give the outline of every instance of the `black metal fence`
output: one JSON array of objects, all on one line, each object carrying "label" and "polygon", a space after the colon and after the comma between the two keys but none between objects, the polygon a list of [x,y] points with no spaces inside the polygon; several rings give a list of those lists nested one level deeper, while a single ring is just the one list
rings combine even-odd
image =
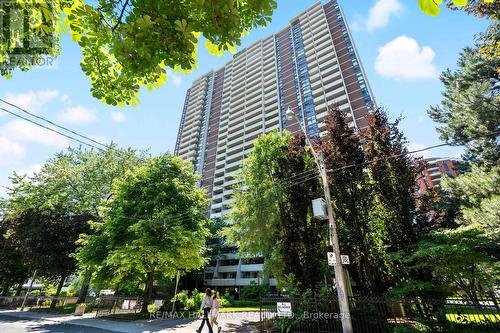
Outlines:
[{"label": "black metal fence", "polygon": [[[479,300],[475,301],[459,299],[436,300],[424,299],[391,299],[380,297],[350,297],[350,315],[355,333],[429,332],[465,332],[469,333],[478,332],[500,332],[500,310],[496,301],[488,300]],[[260,324],[260,332],[272,333],[276,332],[299,333],[305,333],[342,332],[341,320],[342,318],[336,297],[305,298],[301,299],[282,297],[265,297],[261,299]]]},{"label": "black metal fence", "polygon": [[93,307],[96,311],[96,317],[107,317],[125,320],[132,320],[136,319],[136,315],[140,312],[142,305],[141,299],[139,297],[129,296],[101,296],[94,301]]},{"label": "black metal fence", "polygon": [[[25,308],[49,308],[53,301],[55,303],[55,307],[63,306],[69,304],[76,304],[78,297],[48,296],[27,296],[25,303]],[[6,308],[13,309],[21,307],[24,301],[25,296],[0,296],[0,308]]]}]

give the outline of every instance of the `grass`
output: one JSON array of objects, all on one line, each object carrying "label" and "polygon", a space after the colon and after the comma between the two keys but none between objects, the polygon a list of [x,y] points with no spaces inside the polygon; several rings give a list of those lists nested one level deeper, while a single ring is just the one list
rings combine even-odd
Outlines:
[{"label": "grass", "polygon": [[479,323],[487,321],[495,323],[500,322],[500,313],[488,313],[484,314],[477,310],[471,310],[473,309],[458,313],[447,313],[446,316],[447,320],[451,322],[460,323],[468,322],[473,323]]},{"label": "grass", "polygon": [[220,310],[221,314],[223,312],[249,312],[260,311],[260,307],[254,306],[251,306],[247,307],[229,307],[221,308]]},{"label": "grass", "polygon": [[[172,318],[167,313],[163,314],[162,312],[158,313],[158,318],[155,312],[149,313],[142,313],[138,312],[134,314],[135,313],[117,313],[107,316],[101,317],[113,320],[133,321],[136,320],[162,319],[167,320],[172,319],[176,319],[197,318],[197,315],[200,314],[198,311],[192,310],[190,311],[180,311],[176,312],[176,316]],[[242,312],[250,312],[259,311],[261,307],[227,307],[219,309],[221,313]],[[166,317],[161,318],[162,315]]]},{"label": "grass", "polygon": [[[53,309],[50,309],[48,305],[47,306],[37,307],[32,307],[28,309],[31,311],[48,312],[60,314],[73,314],[75,311],[77,304],[66,304],[62,306],[57,306]],[[85,313],[95,312],[96,310],[91,307],[92,306],[87,306],[85,310]]]}]

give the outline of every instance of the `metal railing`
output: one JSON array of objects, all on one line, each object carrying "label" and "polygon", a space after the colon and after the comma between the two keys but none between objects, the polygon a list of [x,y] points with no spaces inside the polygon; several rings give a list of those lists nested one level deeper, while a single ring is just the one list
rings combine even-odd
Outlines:
[{"label": "metal railing", "polygon": [[116,296],[102,296],[96,299],[93,306],[96,310],[96,317],[104,317],[120,319],[125,320],[135,320],[137,314],[140,312],[142,305],[141,299],[137,296]]},{"label": "metal railing", "polygon": [[[496,300],[438,299],[391,299],[383,297],[364,297],[356,296],[349,299],[350,310],[354,333],[372,333],[413,332],[420,332],[415,328],[423,325],[433,328],[439,327],[442,332],[454,331],[459,332],[500,332],[500,310]],[[260,321],[260,332],[272,333],[276,332],[305,333],[341,332],[341,316],[337,299],[331,295],[330,297],[303,298],[275,297],[265,297],[261,298]],[[281,305],[278,311],[278,303],[286,303]]]},{"label": "metal railing", "polygon": [[[78,297],[57,296],[29,296],[26,298],[25,307],[28,308],[49,308],[53,301],[55,303],[55,307],[58,307],[70,304],[76,304]],[[26,296],[0,296],[0,308],[6,308],[13,309],[21,307]],[[89,297],[87,300],[88,301],[92,300]]]}]

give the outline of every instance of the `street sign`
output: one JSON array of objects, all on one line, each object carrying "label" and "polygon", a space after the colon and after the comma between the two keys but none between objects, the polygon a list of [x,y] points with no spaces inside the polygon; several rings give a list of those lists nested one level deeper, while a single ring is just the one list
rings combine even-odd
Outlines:
[{"label": "street sign", "polygon": [[[337,265],[336,264],[335,252],[328,252],[328,265],[331,266]],[[341,263],[344,265],[348,265],[350,264],[350,260],[348,255],[341,255]]]},{"label": "street sign", "polygon": [[290,302],[277,302],[277,316],[280,317],[293,317],[292,306]]},{"label": "street sign", "polygon": [[334,252],[328,252],[328,264],[329,266],[333,266],[336,265],[336,261],[335,254]]}]

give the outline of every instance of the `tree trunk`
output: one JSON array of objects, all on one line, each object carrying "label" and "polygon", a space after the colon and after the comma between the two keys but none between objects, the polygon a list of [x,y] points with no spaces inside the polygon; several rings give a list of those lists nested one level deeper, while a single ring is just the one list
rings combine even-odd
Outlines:
[{"label": "tree trunk", "polygon": [[498,312],[499,310],[500,312],[500,306],[497,300],[494,292],[493,289],[488,289],[487,292],[488,294],[491,298]]},{"label": "tree trunk", "polygon": [[148,306],[151,298],[153,286],[154,278],[154,272],[148,272],[146,276],[145,288],[144,290],[143,301],[141,311],[141,313],[147,313],[148,311]]},{"label": "tree trunk", "polygon": [[54,309],[56,305],[57,302],[56,297],[58,297],[64,284],[64,282],[66,278],[66,274],[63,274],[61,277],[61,278],[58,285],[55,297],[53,297],[50,307],[50,309]]},{"label": "tree trunk", "polygon": [[89,287],[92,275],[90,271],[85,271],[82,276],[81,286],[79,292],[79,296],[77,302],[77,304],[83,303],[85,302]]}]

